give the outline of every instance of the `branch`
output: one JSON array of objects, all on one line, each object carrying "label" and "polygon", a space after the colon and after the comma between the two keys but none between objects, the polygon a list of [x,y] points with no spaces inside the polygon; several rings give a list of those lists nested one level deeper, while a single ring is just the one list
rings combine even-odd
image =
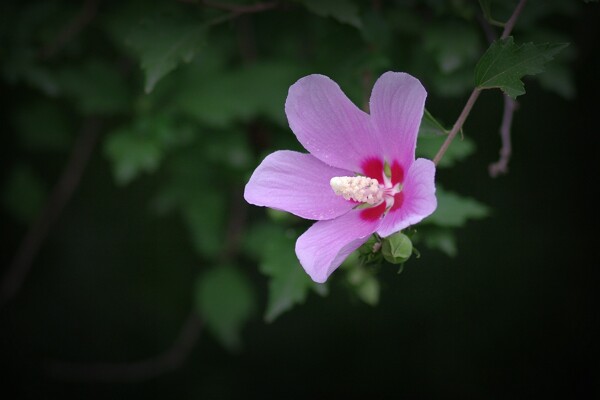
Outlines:
[{"label": "branch", "polygon": [[71,152],[70,157],[59,180],[56,184],[48,200],[38,218],[32,225],[20,245],[11,263],[7,269],[0,285],[0,305],[8,301],[19,291],[25,278],[32,266],[33,261],[47,236],[52,225],[61,213],[72,196],[80,181],[84,170],[96,145],[101,127],[101,121],[95,118],[90,118],[85,121],[81,132]]},{"label": "branch", "polygon": [[238,20],[235,32],[239,51],[242,61],[246,64],[250,64],[256,61],[258,57],[256,42],[256,37],[251,18],[242,17]]},{"label": "branch", "polygon": [[[461,113],[447,137],[434,158],[433,162],[437,165],[442,158],[448,148],[456,135],[461,129],[478,97],[481,90],[476,87],[471,94]],[[505,38],[509,36],[518,18],[521,13],[526,2],[526,0],[520,0],[509,20],[507,22],[501,38]]]},{"label": "branch", "polygon": [[229,210],[229,216],[230,214],[225,236],[225,244],[219,256],[220,263],[226,263],[235,257],[238,251],[243,232],[245,227],[247,212],[247,204],[243,197],[243,190],[236,185],[231,192],[231,202]]},{"label": "branch", "polygon": [[483,15],[478,13],[476,17],[482,28],[486,38],[489,44],[496,40],[497,36],[489,22]]},{"label": "branch", "polygon": [[45,365],[46,373],[55,378],[65,380],[117,382],[124,382],[141,381],[155,377],[178,368],[184,363],[201,335],[203,323],[193,310],[185,322],[177,338],[170,348],[161,354],[141,361],[129,363],[78,363],[58,361],[48,361]]},{"label": "branch", "polygon": [[503,39],[509,36],[513,29],[515,25],[517,20],[521,13],[524,7],[527,0],[520,0],[520,1],[513,12],[513,13],[509,19],[506,23],[502,34],[500,39]]},{"label": "branch", "polygon": [[492,177],[496,177],[501,174],[506,174],[508,171],[508,166],[512,152],[511,137],[511,129],[514,112],[517,107],[517,102],[504,94],[504,109],[502,123],[500,129],[500,133],[502,144],[500,151],[500,159],[496,162],[489,165],[489,172]]},{"label": "branch", "polygon": [[[500,157],[498,161],[489,165],[489,172],[492,177],[496,177],[502,174],[506,174],[508,171],[508,166],[512,152],[511,135],[511,131],[513,116],[518,104],[515,100],[504,94],[504,105],[503,116],[501,126],[499,131],[501,136],[502,146],[500,150]],[[496,36],[488,21],[484,18],[478,15],[479,20],[485,33],[487,38],[490,43],[496,40]]]},{"label": "branch", "polygon": [[72,19],[70,23],[66,25],[53,41],[40,50],[39,57],[43,59],[49,58],[55,55],[62,47],[76,36],[92,21],[96,14],[99,0],[86,0],[78,14]]},{"label": "branch", "polygon": [[481,92],[480,89],[475,88],[472,92],[463,109],[457,120],[453,126],[446,139],[438,151],[433,161],[435,165],[439,165],[438,164],[447,150],[454,138],[461,129],[478,97]]},{"label": "branch", "polygon": [[207,22],[205,26],[214,26],[238,17],[244,14],[256,13],[276,8],[280,5],[280,1],[274,1],[261,3],[257,3],[249,5],[241,5],[215,2],[208,0],[178,0],[178,2],[205,6],[204,7],[216,9],[224,11],[228,11],[228,13],[219,16]]}]

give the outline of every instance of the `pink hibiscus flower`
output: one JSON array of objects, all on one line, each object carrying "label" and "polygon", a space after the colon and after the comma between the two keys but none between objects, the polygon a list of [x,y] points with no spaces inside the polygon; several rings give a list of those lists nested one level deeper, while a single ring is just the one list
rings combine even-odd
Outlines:
[{"label": "pink hibiscus flower", "polygon": [[375,83],[370,100],[370,114],[363,112],[350,101],[335,82],[323,75],[312,75],[302,78],[290,87],[285,106],[286,115],[291,129],[309,154],[287,151],[277,151],[267,156],[254,172],[245,188],[245,200],[252,204],[286,211],[306,219],[318,220],[296,242],[296,254],[302,266],[315,282],[324,282],[349,254],[362,245],[374,233],[386,237],[420,221],[432,213],[437,207],[434,182],[435,166],[431,160],[415,158],[416,141],[425,103],[426,91],[417,79],[405,73],[386,72]]}]

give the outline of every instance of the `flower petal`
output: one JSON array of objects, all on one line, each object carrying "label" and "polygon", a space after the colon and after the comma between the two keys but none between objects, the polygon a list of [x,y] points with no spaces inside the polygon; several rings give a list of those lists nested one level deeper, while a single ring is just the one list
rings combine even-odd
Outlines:
[{"label": "flower petal", "polygon": [[352,211],[342,216],[328,221],[319,221],[314,224],[302,235],[298,239],[296,243],[296,254],[305,270],[315,282],[324,283],[331,273],[338,268],[347,256],[367,241],[368,237],[377,230],[381,220],[368,220],[362,219],[358,211]]},{"label": "flower petal", "polygon": [[417,135],[424,110],[424,106],[427,93],[419,80],[406,73],[394,72],[386,72],[375,82],[370,100],[370,111],[376,134],[381,144],[383,155],[387,161],[391,163],[396,159],[406,170],[414,160]]},{"label": "flower petal", "polygon": [[403,201],[400,207],[396,209],[392,208],[384,218],[377,232],[383,237],[388,236],[411,225],[416,224],[434,212],[437,206],[437,200],[435,196],[435,166],[432,161],[420,158],[413,163],[409,171],[401,192]]},{"label": "flower petal", "polygon": [[267,156],[254,172],[245,188],[244,196],[247,202],[255,205],[269,207],[286,211],[306,219],[325,220],[337,217],[346,213],[356,205],[335,194],[329,183],[331,178],[335,176],[347,176],[353,174],[348,171],[328,166],[310,154],[305,154],[292,151],[278,151]]},{"label": "flower petal", "polygon": [[372,133],[372,126],[369,115],[360,110],[349,100],[336,83],[326,76],[315,74],[302,78],[290,87],[285,106],[286,113],[290,127],[297,137],[300,143],[313,155],[329,165],[354,171],[359,171],[361,162],[365,159],[381,155],[378,139]]}]

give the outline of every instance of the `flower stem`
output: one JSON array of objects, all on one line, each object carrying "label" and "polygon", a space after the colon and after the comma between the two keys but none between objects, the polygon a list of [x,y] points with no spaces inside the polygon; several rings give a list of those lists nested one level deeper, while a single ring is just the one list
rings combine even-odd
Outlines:
[{"label": "flower stem", "polygon": [[[434,158],[433,162],[437,165],[447,150],[456,135],[460,130],[469,114],[481,91],[479,88],[474,88],[461,113],[438,152]],[[527,0],[520,0],[508,21],[506,23],[500,39],[503,39],[509,36],[513,29],[517,20],[523,9]]]},{"label": "flower stem", "polygon": [[447,150],[454,138],[460,130],[469,114],[481,91],[481,89],[475,88],[472,92],[463,109],[457,120],[453,126],[446,139],[438,151],[433,161],[437,165]]},{"label": "flower stem", "polygon": [[158,355],[134,362],[100,362],[96,363],[74,362],[68,362],[56,360],[47,360],[43,365],[46,373],[53,378],[68,381],[107,382],[138,382],[151,379],[178,368],[188,359],[203,331],[203,322],[193,309],[184,323],[178,336],[168,350]]},{"label": "flower stem", "polygon": [[0,282],[0,306],[15,296],[21,287],[34,262],[35,258],[48,235],[54,222],[57,220],[79,185],[85,169],[89,162],[96,147],[102,127],[102,121],[95,117],[89,117],[84,123],[80,134],[71,151],[70,157],[62,173],[51,194],[36,220],[32,224],[23,240],[19,246],[12,260]]},{"label": "flower stem", "polygon": [[513,29],[516,22],[524,7],[527,0],[521,0],[516,7],[508,21],[506,23],[503,32],[501,36],[501,40],[509,36]]},{"label": "flower stem", "polygon": [[504,109],[502,123],[500,129],[500,133],[502,144],[500,151],[500,157],[498,161],[489,165],[489,172],[492,177],[496,177],[502,174],[506,174],[508,171],[508,166],[512,152],[511,135],[511,129],[514,111],[517,107],[517,102],[505,94],[504,99]]}]

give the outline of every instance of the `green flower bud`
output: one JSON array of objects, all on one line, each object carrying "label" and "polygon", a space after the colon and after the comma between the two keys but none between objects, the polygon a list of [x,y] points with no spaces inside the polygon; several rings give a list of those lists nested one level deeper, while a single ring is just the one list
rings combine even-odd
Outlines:
[{"label": "green flower bud", "polygon": [[408,236],[400,232],[398,232],[384,239],[383,241],[381,250],[385,260],[393,264],[401,264],[407,261],[412,254],[413,250],[412,242]]}]

